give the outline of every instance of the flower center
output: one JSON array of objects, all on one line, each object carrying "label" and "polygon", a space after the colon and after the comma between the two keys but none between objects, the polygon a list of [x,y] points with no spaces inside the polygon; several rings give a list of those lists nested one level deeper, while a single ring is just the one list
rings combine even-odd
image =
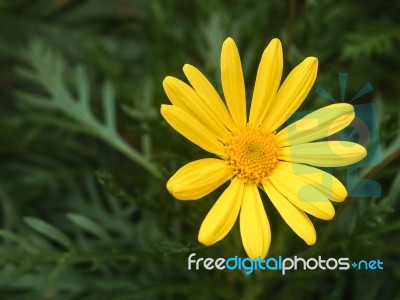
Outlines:
[{"label": "flower center", "polygon": [[258,183],[269,174],[274,168],[278,160],[280,149],[276,141],[275,135],[252,127],[247,127],[234,133],[225,146],[226,160],[238,176],[247,182],[253,182]]}]

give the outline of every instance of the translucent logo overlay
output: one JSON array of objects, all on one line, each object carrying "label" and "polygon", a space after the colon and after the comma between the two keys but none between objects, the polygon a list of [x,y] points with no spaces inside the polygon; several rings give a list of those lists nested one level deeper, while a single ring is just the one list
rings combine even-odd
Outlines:
[{"label": "translucent logo overlay", "polygon": [[[371,103],[363,104],[353,104],[357,99],[372,91],[372,86],[369,82],[363,86],[350,100],[346,101],[347,73],[339,73],[340,97],[341,101],[337,100],[328,92],[319,85],[316,89],[316,93],[333,103],[347,102],[353,105],[355,114],[354,120],[344,129],[334,134],[330,134],[329,130],[333,130],[335,121],[346,116],[337,116],[334,120],[328,121],[322,117],[316,118],[312,116],[308,117],[297,123],[302,126],[290,126],[289,134],[289,138],[298,136],[308,130],[315,130],[320,126],[324,128],[328,131],[325,135],[329,137],[314,141],[343,141],[338,147],[351,147],[347,142],[353,142],[361,145],[367,149],[367,156],[357,163],[333,168],[328,167],[320,168],[330,174],[337,170],[341,174],[345,173],[345,182],[341,181],[345,184],[348,193],[348,197],[379,197],[381,194],[381,186],[377,181],[369,179],[360,178],[359,173],[361,169],[366,168],[373,167],[379,164],[382,160],[377,113],[375,104]],[[299,192],[299,199],[302,201],[313,201],[314,197],[310,197],[312,188],[312,185],[305,185]],[[310,111],[305,111],[292,114],[287,122],[288,125],[301,119],[312,112]],[[328,187],[332,187],[333,183],[331,177],[323,173],[318,184]],[[297,167],[293,164],[293,173],[304,176],[308,176],[304,172],[304,168]],[[344,152],[349,154],[342,154],[344,162],[351,152],[351,148]],[[338,155],[337,146],[331,149],[332,153]],[[329,107],[327,108],[327,115],[329,115]],[[331,112],[334,113],[333,107]]]},{"label": "translucent logo overlay", "polygon": [[324,258],[320,256],[316,258],[301,258],[296,256],[284,258],[281,256],[263,259],[260,257],[254,259],[246,258],[241,258],[236,256],[225,259],[226,258],[220,258],[214,259],[209,257],[207,258],[200,257],[196,259],[196,253],[191,253],[188,257],[188,270],[198,270],[202,269],[211,270],[242,270],[247,276],[257,270],[262,271],[279,271],[283,276],[289,272],[300,270],[328,270],[348,270],[352,268],[358,270],[380,271],[384,269],[383,262],[379,259],[353,261],[352,264],[350,259],[346,257],[334,258]]}]

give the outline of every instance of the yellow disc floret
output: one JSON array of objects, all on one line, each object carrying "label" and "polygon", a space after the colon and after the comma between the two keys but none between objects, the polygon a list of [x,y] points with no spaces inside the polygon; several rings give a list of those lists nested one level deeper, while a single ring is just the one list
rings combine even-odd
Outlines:
[{"label": "yellow disc floret", "polygon": [[225,145],[226,155],[225,159],[239,177],[245,181],[258,183],[269,174],[274,168],[277,162],[280,149],[276,141],[275,135],[261,130],[257,128],[247,127],[246,128],[235,132]]}]

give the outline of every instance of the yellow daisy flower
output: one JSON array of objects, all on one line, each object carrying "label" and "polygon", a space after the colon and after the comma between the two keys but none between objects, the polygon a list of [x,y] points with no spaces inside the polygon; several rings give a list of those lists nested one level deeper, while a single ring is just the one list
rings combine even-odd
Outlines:
[{"label": "yellow daisy flower", "polygon": [[296,111],[308,94],[316,78],[318,61],[315,57],[308,57],[289,73],[284,82],[280,85],[283,65],[282,48],[279,39],[273,39],[263,53],[258,69],[248,120],[246,110],[245,88],[240,58],[237,48],[232,38],[227,38],[223,44],[221,54],[221,77],[226,106],[211,84],[199,70],[190,65],[184,65],[183,70],[191,86],[173,77],[166,77],[162,85],[172,105],[162,105],[161,114],[174,129],[195,144],[218,157],[202,159],[189,163],[178,170],[167,183],[167,189],[179,200],[196,200],[208,194],[229,180],[230,184],[215,203],[202,223],[198,237],[200,242],[208,246],[220,241],[231,230],[240,212],[240,231],[244,249],[250,258],[265,257],[269,249],[271,234],[269,223],[258,188],[263,188],[269,198],[282,217],[295,233],[310,246],[316,242],[316,231],[307,214],[326,220],[332,219],[336,211],[329,200],[340,202],[347,198],[347,191],[340,181],[328,173],[313,167],[334,167],[348,165],[359,161],[366,156],[365,148],[355,143],[339,141],[311,142],[333,134],[350,124],[354,117],[353,107],[345,103],[333,104],[313,112],[276,133],[277,129]]}]

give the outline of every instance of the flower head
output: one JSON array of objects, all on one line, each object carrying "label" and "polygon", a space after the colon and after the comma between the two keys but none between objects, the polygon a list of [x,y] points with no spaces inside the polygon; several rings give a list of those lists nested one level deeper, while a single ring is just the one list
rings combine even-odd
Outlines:
[{"label": "flower head", "polygon": [[271,233],[268,220],[258,188],[262,188],[287,224],[310,246],[316,242],[316,231],[307,214],[326,220],[333,218],[335,212],[330,200],[340,202],[347,197],[347,190],[335,177],[315,167],[331,167],[348,165],[357,162],[366,156],[366,149],[356,143],[339,141],[311,142],[336,133],[350,124],[354,117],[353,106],[343,103],[335,104],[316,110],[278,132],[275,132],[301,104],[309,92],[316,78],[318,61],[315,57],[308,57],[289,73],[284,82],[280,85],[283,67],[282,48],[279,39],[273,39],[263,53],[258,70],[249,115],[247,119],[244,79],[239,54],[233,39],[227,38],[223,44],[221,54],[221,77],[225,103],[210,83],[199,70],[190,65],[185,65],[183,70],[191,86],[173,77],[166,77],[163,83],[165,92],[173,105],[162,105],[161,112],[166,121],[176,130],[195,144],[216,156],[191,162],[179,169],[168,181],[167,188],[179,200],[196,200],[208,194],[229,180],[230,184],[215,203],[203,221],[198,236],[199,242],[210,246],[227,236],[240,213],[240,231],[244,248],[250,258],[265,257],[268,251],[271,239]]}]

